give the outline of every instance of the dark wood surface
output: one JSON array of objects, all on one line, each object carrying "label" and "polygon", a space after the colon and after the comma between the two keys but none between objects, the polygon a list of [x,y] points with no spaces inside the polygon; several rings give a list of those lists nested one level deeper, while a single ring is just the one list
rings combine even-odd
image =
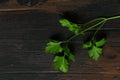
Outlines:
[{"label": "dark wood surface", "polygon": [[[84,39],[82,39],[88,37],[86,36],[76,38],[72,43],[73,51],[74,55],[75,53],[76,62],[71,62],[70,65],[70,69],[68,73],[63,73],[54,70],[52,61],[53,59],[53,55],[46,54],[44,51],[45,45],[50,38],[58,38],[63,39],[67,38],[67,36],[71,35],[71,32],[67,31],[67,29],[61,27],[59,23],[58,22],[59,19],[64,17],[78,23],[83,23],[95,18],[100,17],[107,17],[115,15],[120,15],[120,1],[118,0],[63,0],[49,0],[42,4],[33,6],[25,6],[15,5],[15,0],[12,1],[14,2],[5,3],[7,4],[2,4],[0,11],[0,66],[0,80],[120,80],[120,19],[111,21],[106,23],[104,26],[103,30],[104,30],[107,36],[107,43],[104,48],[104,53],[98,62],[96,62],[92,60],[88,57],[87,52],[86,50],[81,48],[82,43]],[[92,30],[91,29],[90,33],[94,31]],[[89,31],[88,33],[85,35],[89,35]],[[14,5],[11,6],[10,3]]]}]

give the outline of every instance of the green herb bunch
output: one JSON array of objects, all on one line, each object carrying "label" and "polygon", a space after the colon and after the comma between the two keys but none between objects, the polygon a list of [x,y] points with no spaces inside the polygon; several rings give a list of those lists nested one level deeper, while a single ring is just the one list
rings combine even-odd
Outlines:
[{"label": "green herb bunch", "polygon": [[[54,68],[63,72],[68,72],[69,68],[69,61],[73,61],[73,62],[75,61],[75,57],[71,52],[68,45],[69,45],[70,41],[71,41],[75,38],[79,36],[81,36],[87,32],[94,28],[96,28],[96,30],[93,35],[91,39],[87,42],[83,43],[83,48],[87,48],[88,50],[88,54],[93,60],[98,61],[99,57],[102,55],[103,51],[103,46],[104,46],[106,42],[106,38],[102,38],[98,41],[97,39],[96,41],[96,35],[97,33],[103,26],[107,21],[120,18],[120,16],[113,16],[115,17],[104,18],[100,18],[94,19],[84,24],[79,24],[73,23],[66,19],[60,19],[59,22],[61,25],[62,26],[66,28],[74,34],[66,40],[64,41],[60,41],[52,40],[47,43],[45,49],[46,53],[54,54],[55,56],[53,61],[54,63]],[[63,55],[60,55],[61,54]]]}]

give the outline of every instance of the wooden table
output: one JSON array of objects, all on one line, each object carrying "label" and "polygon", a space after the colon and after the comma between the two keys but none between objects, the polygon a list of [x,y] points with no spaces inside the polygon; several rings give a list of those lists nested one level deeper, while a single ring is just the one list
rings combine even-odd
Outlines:
[{"label": "wooden table", "polygon": [[[83,38],[79,37],[72,42],[72,45],[74,48],[73,54],[74,53],[76,58],[76,62],[72,63],[70,63],[70,68],[69,72],[65,74],[55,70],[54,71],[52,59],[53,61],[53,55],[46,54],[44,51],[45,45],[50,38],[58,38],[62,36],[62,38],[67,38],[68,35],[71,35],[71,32],[68,31],[64,28],[59,25],[58,20],[64,17],[74,22],[79,23],[83,23],[95,18],[100,17],[107,17],[116,15],[120,15],[120,1],[118,0],[45,0],[41,0],[33,5],[30,5],[30,2],[26,4],[20,6],[16,0],[10,0],[6,2],[1,4],[0,5],[0,80],[120,80],[120,19],[114,20],[109,22],[104,25],[104,29],[103,29],[107,36],[107,43],[104,48],[104,53],[98,62],[96,62],[92,60],[88,57],[87,52],[86,50],[81,48],[82,43],[84,38],[86,38],[86,36],[83,37]],[[95,30],[91,30],[90,33],[94,31]]]}]

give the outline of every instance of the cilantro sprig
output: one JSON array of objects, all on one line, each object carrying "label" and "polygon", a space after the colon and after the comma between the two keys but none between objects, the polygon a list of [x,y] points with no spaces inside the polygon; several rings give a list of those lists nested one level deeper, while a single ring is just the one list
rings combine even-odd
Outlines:
[{"label": "cilantro sprig", "polygon": [[103,48],[100,47],[103,47],[106,42],[106,38],[105,40],[104,38],[96,42],[95,41],[95,40],[87,42],[83,44],[83,48],[88,48],[88,54],[93,60],[97,61],[102,54],[103,52]]},{"label": "cilantro sprig", "polygon": [[45,49],[46,53],[54,54],[55,56],[54,61],[53,59],[54,64],[54,68],[63,72],[68,72],[69,68],[69,62],[72,61],[74,62],[75,61],[75,57],[69,48],[68,44],[75,38],[79,36],[81,36],[87,32],[94,28],[98,28],[97,29],[94,33],[91,39],[87,42],[83,43],[83,48],[87,48],[88,50],[88,54],[93,60],[98,61],[98,60],[103,53],[103,46],[105,45],[106,41],[106,40],[107,39],[103,38],[98,41],[96,40],[96,36],[98,36],[97,33],[104,25],[107,21],[120,18],[120,16],[113,16],[115,17],[103,18],[98,18],[90,21],[84,24],[81,24],[81,25],[68,21],[70,20],[64,19],[60,19],[59,22],[61,25],[62,26],[66,28],[73,33],[73,36],[70,37],[64,41],[59,41],[53,40],[48,42],[46,45]]},{"label": "cilantro sprig", "polygon": [[[55,69],[59,70],[63,72],[67,72],[68,71],[69,61],[70,60],[71,61],[75,61],[74,55],[73,55],[68,47],[68,45],[62,47],[62,44],[65,44],[59,41],[51,41],[47,43],[45,50],[47,53],[56,54],[56,55],[53,62],[54,62],[54,65]],[[58,56],[58,54],[62,54],[63,52],[63,54],[64,55]]]}]

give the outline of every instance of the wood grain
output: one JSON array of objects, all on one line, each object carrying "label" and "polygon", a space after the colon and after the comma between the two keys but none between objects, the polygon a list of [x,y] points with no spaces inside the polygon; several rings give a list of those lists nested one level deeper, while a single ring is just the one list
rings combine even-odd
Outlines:
[{"label": "wood grain", "polygon": [[87,50],[82,48],[81,49],[83,40],[89,36],[94,30],[94,29],[85,34],[83,37],[78,37],[73,41],[71,43],[72,50],[76,58],[76,62],[71,62],[70,65],[70,70],[69,72],[65,74],[54,70],[52,61],[53,59],[53,55],[47,54],[44,51],[45,45],[51,38],[54,39],[58,39],[62,40],[67,38],[67,37],[71,35],[71,32],[70,32],[66,29],[60,26],[58,22],[59,19],[64,17],[74,22],[79,23],[83,23],[95,18],[100,17],[107,17],[115,15],[120,15],[120,4],[119,0],[103,0],[105,1],[97,0],[96,1],[90,0],[56,0],[49,0],[42,4],[31,6],[29,6],[29,4],[25,6],[21,6],[17,4],[16,0],[13,0],[13,2],[9,2],[1,5],[0,8],[0,63],[0,80],[55,80],[119,80],[120,78],[120,44],[120,21],[119,19],[108,22],[105,24],[103,29],[102,29],[107,36],[107,43],[104,47],[104,53],[98,62],[96,62],[90,59],[87,54]]}]

